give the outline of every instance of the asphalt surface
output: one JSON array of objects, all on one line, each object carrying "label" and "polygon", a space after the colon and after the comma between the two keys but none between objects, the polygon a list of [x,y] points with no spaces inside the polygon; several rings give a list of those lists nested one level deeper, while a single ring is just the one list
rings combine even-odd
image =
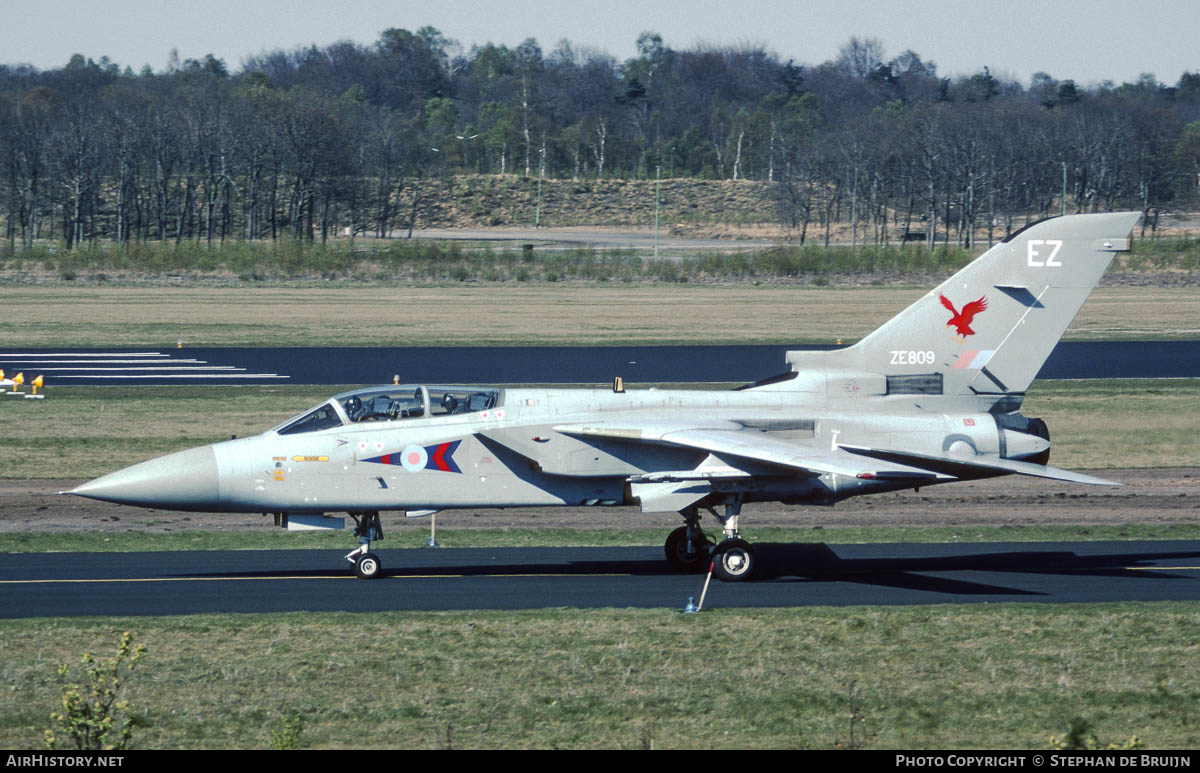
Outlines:
[{"label": "asphalt surface", "polygon": [[[678,575],[669,570],[658,547],[617,548],[412,549],[379,551],[386,576],[369,582],[355,579],[341,554],[325,550],[10,554],[0,561],[0,618],[106,615],[148,615],[306,611],[354,611],[639,607],[682,610],[690,597],[700,598],[704,575]],[[757,546],[762,577],[747,583],[712,581],[704,607],[711,608],[834,605],[1029,602],[1110,602],[1200,599],[1200,541],[901,544],[844,545],[763,543]]]},{"label": "asphalt surface", "polygon": [[[828,350],[834,346],[743,345],[739,346],[389,347],[228,347],[151,350],[127,349],[0,349],[0,367],[10,373],[43,374],[49,384],[60,385],[260,384],[265,383],[320,384],[386,384],[398,377],[399,383],[484,384],[592,384],[609,382],[618,375],[628,383],[753,382],[786,371],[786,350]],[[1037,377],[1052,379],[1128,378],[1200,378],[1200,341],[1122,341],[1118,342],[1059,342]]]}]

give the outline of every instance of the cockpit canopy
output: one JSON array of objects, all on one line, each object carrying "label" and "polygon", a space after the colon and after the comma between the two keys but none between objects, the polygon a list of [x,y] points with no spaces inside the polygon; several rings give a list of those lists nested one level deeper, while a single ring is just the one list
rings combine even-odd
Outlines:
[{"label": "cockpit canopy", "polygon": [[434,417],[481,412],[497,407],[501,403],[502,391],[495,388],[448,386],[396,385],[361,389],[337,395],[319,406],[275,428],[276,433],[282,435],[303,433],[368,422],[387,422],[426,417]]}]

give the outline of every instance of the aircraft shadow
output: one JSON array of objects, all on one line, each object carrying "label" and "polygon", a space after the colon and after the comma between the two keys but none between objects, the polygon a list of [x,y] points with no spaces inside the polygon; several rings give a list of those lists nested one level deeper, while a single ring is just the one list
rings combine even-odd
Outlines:
[{"label": "aircraft shadow", "polygon": [[799,544],[763,543],[756,546],[759,563],[755,579],[759,581],[846,581],[908,589],[970,595],[986,594],[1047,595],[1043,593],[941,576],[930,576],[925,573],[968,572],[1059,575],[1081,575],[1127,579],[1149,580],[1184,576],[1164,571],[1152,571],[1156,561],[1200,558],[1200,551],[1172,552],[1136,552],[1093,555],[1080,555],[1072,551],[1000,551],[993,553],[914,557],[842,558],[825,543]]},{"label": "aircraft shadow", "polygon": [[[1200,558],[1200,551],[1170,552],[1127,552],[1084,556],[1071,551],[1000,551],[993,553],[964,553],[955,555],[843,558],[825,543],[756,543],[758,565],[754,582],[799,582],[840,581],[956,595],[1048,595],[1042,592],[952,577],[932,576],[927,573],[980,572],[1024,574],[1082,575],[1146,581],[1185,576],[1153,568],[1157,561]],[[589,560],[397,566],[404,551],[388,551],[383,578],[449,577],[624,576],[677,576],[664,560]],[[315,579],[352,574],[350,566],[307,570],[189,573],[190,577],[218,579],[247,579],[264,578]]]}]

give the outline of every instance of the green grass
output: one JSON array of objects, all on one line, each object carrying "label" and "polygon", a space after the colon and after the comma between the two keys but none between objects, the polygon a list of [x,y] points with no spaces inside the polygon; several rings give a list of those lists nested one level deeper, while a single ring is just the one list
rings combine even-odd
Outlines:
[{"label": "green grass", "polygon": [[[541,244],[529,253],[510,242],[477,243],[442,240],[339,240],[311,244],[284,239],[277,242],[233,240],[208,246],[203,242],[134,242],[122,247],[104,241],[71,249],[41,243],[28,252],[5,256],[0,267],[29,277],[39,272],[67,282],[126,281],[185,276],[191,280],[216,279],[253,283],[312,278],[357,282],[419,281],[426,282],[551,282],[567,280],[685,282],[700,280],[737,281],[873,275],[947,276],[984,251],[943,244],[932,251],[921,245],[824,246],[817,243],[761,248],[743,248],[732,245],[727,249],[683,252],[669,260],[651,261],[635,249],[606,250],[587,247],[563,249]],[[1136,273],[1155,272],[1194,273],[1200,266],[1200,240],[1185,237],[1137,241],[1134,251],[1119,256],[1113,270]]]},{"label": "green grass", "polygon": [[1059,467],[1092,469],[1126,467],[1154,467],[1195,466],[1200,463],[1200,443],[1195,442],[1200,430],[1200,379],[1157,379],[1119,380],[1035,381],[1022,408],[1022,414],[1044,418],[1050,429],[1052,444],[1052,464]]},{"label": "green grass", "polygon": [[1133,251],[1121,254],[1117,265],[1119,269],[1134,271],[1175,271],[1191,273],[1200,268],[1200,239],[1186,236],[1155,239],[1141,239],[1137,241]]},{"label": "green grass", "polygon": [[561,249],[543,247],[529,252],[519,248],[465,247],[460,242],[439,240],[335,241],[322,245],[283,240],[276,242],[231,241],[209,247],[202,243],[144,242],[121,247],[107,243],[89,244],[73,250],[41,248],[7,259],[1,267],[29,277],[40,271],[67,282],[125,281],[183,275],[191,279],[224,279],[250,283],[310,278],[359,282],[415,281],[432,282],[554,282],[563,280],[688,282],[697,280],[755,280],[834,275],[862,275],[883,272],[934,276],[950,274],[980,252],[945,245],[932,252],[919,246],[824,247],[814,244],[756,249],[730,249],[660,261],[645,260],[637,251],[627,249],[599,250],[589,247]]},{"label": "green grass", "polygon": [[322,401],[342,388],[334,387],[253,386],[215,389],[206,387],[61,387],[51,390],[46,399],[25,405],[0,402],[0,437],[7,439],[0,447],[0,476],[16,478],[62,478],[93,477],[129,464],[169,452],[239,436],[257,434]]},{"label": "green grass", "polygon": [[[260,528],[227,531],[190,530],[183,514],[171,514],[166,521],[173,530],[164,534],[144,531],[146,525],[164,523],[163,519],[130,511],[123,519],[124,532],[35,532],[0,533],[0,553],[184,551],[201,550],[328,550],[345,552],[354,541],[347,530],[297,533],[275,528],[271,520],[264,517]],[[917,527],[755,527],[751,524],[742,530],[742,535],[754,543],[821,543],[828,544],[1165,540],[1200,540],[1200,524],[1046,525],[969,525]],[[436,532],[439,545],[444,548],[489,547],[568,547],[661,546],[668,530],[654,529],[536,528],[467,528],[439,525]],[[387,529],[386,539],[374,544],[381,549],[425,549],[429,533],[428,521],[423,520]],[[454,513],[443,513],[441,524],[454,522]],[[709,528],[710,536],[719,537],[719,529]]]},{"label": "green grass", "polygon": [[88,651],[107,657],[125,629],[148,651],[124,689],[144,723],[134,734],[135,745],[148,748],[267,748],[288,717],[303,715],[301,746],[315,748],[830,748],[1048,749],[1051,734],[1065,734],[1071,717],[1085,717],[1104,744],[1138,736],[1151,749],[1190,749],[1200,744],[1200,612],[1194,604],[990,605],[721,610],[718,587],[703,614],[687,617],[675,611],[621,609],[573,611],[256,615],[1,621],[0,746],[35,748],[62,685],[54,669]]}]

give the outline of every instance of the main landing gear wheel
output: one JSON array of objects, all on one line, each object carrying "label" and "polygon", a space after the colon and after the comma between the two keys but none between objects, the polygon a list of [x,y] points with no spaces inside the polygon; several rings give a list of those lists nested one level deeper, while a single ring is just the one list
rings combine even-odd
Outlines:
[{"label": "main landing gear wheel", "polygon": [[379,557],[375,554],[368,552],[360,556],[356,561],[354,570],[357,577],[364,579],[373,579],[382,575],[382,565]]},{"label": "main landing gear wheel", "polygon": [[692,547],[689,551],[688,526],[680,526],[669,534],[664,546],[665,556],[670,566],[678,571],[689,572],[704,571],[708,566],[708,562],[713,542],[704,535],[700,544],[692,543]]},{"label": "main landing gear wheel", "polygon": [[756,567],[756,559],[754,547],[740,538],[725,539],[714,548],[714,573],[720,580],[732,582],[748,580],[752,577]]}]

